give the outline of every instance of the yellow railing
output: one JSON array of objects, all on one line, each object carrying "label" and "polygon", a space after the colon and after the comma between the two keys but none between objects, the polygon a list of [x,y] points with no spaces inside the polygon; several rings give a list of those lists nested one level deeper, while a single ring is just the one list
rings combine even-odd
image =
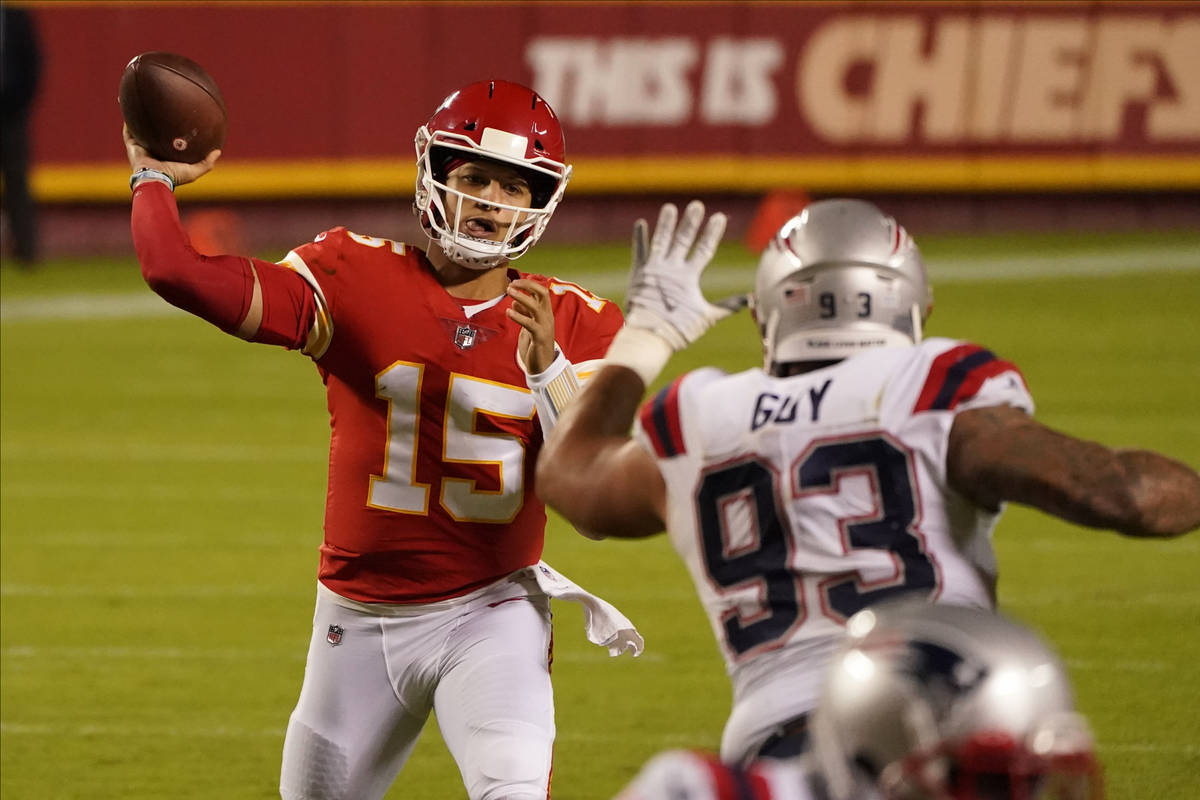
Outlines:
[{"label": "yellow railing", "polygon": [[[960,192],[1024,191],[1200,190],[1200,154],[1175,156],[992,156],[981,158],[907,156],[903,157],[819,158],[705,156],[671,157],[592,157],[575,160],[570,193],[594,195],[647,192],[754,192],[797,187],[819,192],[937,191]],[[385,197],[411,192],[416,167],[407,158],[279,161],[228,161],[196,184],[181,189],[188,198],[222,200]],[[33,168],[32,187],[40,201],[52,203],[120,201],[128,197],[128,168],[118,163],[49,164]]]}]

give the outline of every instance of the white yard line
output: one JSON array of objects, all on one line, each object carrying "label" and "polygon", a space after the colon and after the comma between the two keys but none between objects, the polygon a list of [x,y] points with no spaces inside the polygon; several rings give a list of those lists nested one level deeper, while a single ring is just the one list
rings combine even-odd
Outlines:
[{"label": "white yard line", "polygon": [[[1039,257],[963,257],[952,262],[939,260],[927,263],[930,279],[936,288],[937,284],[1084,276],[1100,276],[1168,271],[1200,271],[1200,246],[1171,244],[1154,247],[1125,248]],[[703,283],[705,289],[713,293],[750,290],[757,262],[747,262],[743,264],[717,266],[705,272]],[[623,294],[627,276],[616,272],[596,272],[573,275],[568,278],[598,294],[607,296]]]},{"label": "white yard line", "polygon": [[[928,263],[930,276],[935,285],[942,283],[1112,275],[1166,271],[1200,271],[1200,247],[1190,244],[1166,244],[1159,246],[1123,247],[1095,251],[1032,257],[963,257],[952,262],[939,260]],[[0,321],[5,324],[34,321],[67,321],[163,317],[182,313],[147,290],[133,292],[92,294],[82,293],[0,300]],[[741,264],[716,266],[705,273],[704,287],[713,293],[747,291],[752,286],[755,262],[749,261]],[[604,296],[620,296],[624,291],[627,276],[621,270],[578,273],[561,276]]]},{"label": "white yard line", "polygon": [[168,316],[183,313],[146,289],[138,292],[89,294],[84,293],[10,299],[0,301],[0,319],[3,323],[31,321],[63,321],[144,318]]}]

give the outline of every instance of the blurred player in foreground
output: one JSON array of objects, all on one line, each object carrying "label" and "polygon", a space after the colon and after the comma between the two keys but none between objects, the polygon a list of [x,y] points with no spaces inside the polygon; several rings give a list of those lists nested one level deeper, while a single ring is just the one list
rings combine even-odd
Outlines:
[{"label": "blurred player in foreground", "polygon": [[733,707],[722,736],[721,757],[731,763],[796,754],[804,745],[808,713],[815,706],[821,675],[849,617],[870,605],[906,592],[937,602],[993,609],[997,568],[990,536],[1005,500],[1031,505],[1072,522],[1134,536],[1174,536],[1200,526],[1200,475],[1183,464],[1143,450],[1114,450],[1052,431],[1032,419],[1033,402],[1018,369],[977,344],[942,338],[921,339],[932,299],[918,250],[902,227],[868,203],[852,200],[817,201],[784,225],[761,258],[751,302],[763,343],[764,366],[732,375],[708,367],[676,379],[637,412],[644,392],[672,354],[694,341],[729,309],[709,304],[700,291],[700,275],[716,247],[725,220],[714,214],[702,231],[703,205],[690,204],[677,231],[675,207],[664,206],[649,246],[645,221],[636,224],[627,321],[606,355],[606,364],[573,401],[544,447],[537,471],[541,497],[589,536],[642,537],[665,529],[689,570],[723,654],[733,685]]},{"label": "blurred player in foreground", "polygon": [[991,611],[919,601],[884,603],[859,612],[847,622],[847,636],[833,656],[812,721],[810,751],[793,760],[762,760],[744,768],[725,764],[706,754],[675,750],[655,756],[620,796],[620,800],[1027,800],[1096,800],[1104,795],[1089,725],[1075,710],[1066,670],[1052,651],[1032,631]]},{"label": "blurred player in foreground", "polygon": [[300,698],[289,722],[282,759],[281,796],[298,799],[383,797],[411,752],[432,709],[471,799],[548,797],[555,723],[549,670],[552,637],[549,596],[566,596],[585,604],[589,638],[615,655],[642,644],[627,618],[541,563],[546,511],[531,489],[536,455],[560,403],[577,388],[576,370],[600,357],[623,321],[619,309],[574,284],[514,270],[508,264],[535,244],[562,196],[570,173],[560,125],[549,106],[531,89],[499,80],[471,84],[450,95],[416,135],[418,173],[415,209],[430,240],[427,250],[334,227],[273,263],[243,256],[201,257],[190,245],[180,225],[172,187],[199,178],[215,165],[219,150],[197,165],[158,162],[125,132],[133,179],[132,231],[145,281],[166,300],[244,339],[301,350],[313,360],[325,385],[332,426],[326,513],[313,632]]}]

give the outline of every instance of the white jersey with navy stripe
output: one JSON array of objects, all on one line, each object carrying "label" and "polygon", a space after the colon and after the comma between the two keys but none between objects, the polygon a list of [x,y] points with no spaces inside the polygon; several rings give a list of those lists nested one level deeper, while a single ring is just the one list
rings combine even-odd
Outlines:
[{"label": "white jersey with navy stripe", "polygon": [[996,566],[990,537],[998,515],[974,506],[948,486],[944,460],[954,414],[978,406],[1011,405],[1032,413],[1034,404],[1018,369],[981,347],[938,337],[910,347],[880,348],[806,374],[777,379],[758,369],[730,375],[709,367],[684,375],[644,405],[634,432],[655,455],[668,491],[667,525],[673,546],[686,563],[721,647],[734,687],[734,710],[726,729],[721,756],[738,761],[770,735],[772,727],[807,711],[815,704],[821,673],[847,618],[865,606],[912,591],[936,601],[985,607],[993,606]]}]

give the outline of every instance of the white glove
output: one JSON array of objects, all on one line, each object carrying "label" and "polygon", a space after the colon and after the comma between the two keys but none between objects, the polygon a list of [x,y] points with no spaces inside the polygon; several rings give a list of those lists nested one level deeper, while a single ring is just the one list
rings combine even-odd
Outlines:
[{"label": "white glove", "polygon": [[726,216],[718,211],[710,216],[698,241],[697,235],[705,215],[703,202],[694,199],[686,208],[682,220],[676,229],[678,210],[670,203],[662,205],[652,239],[648,239],[648,225],[642,218],[635,223],[633,238],[633,262],[626,302],[626,325],[651,331],[667,342],[677,352],[695,341],[717,321],[732,313],[730,309],[710,304],[701,293],[700,276],[715,253],[726,226]]},{"label": "white glove", "polygon": [[639,374],[646,386],[650,385],[672,355],[695,341],[717,321],[746,305],[744,295],[716,304],[709,303],[701,291],[699,278],[713,256],[726,227],[726,216],[720,212],[712,214],[700,233],[706,210],[702,202],[694,199],[685,209],[683,219],[677,229],[678,211],[673,204],[663,204],[652,239],[645,219],[635,222],[633,237],[633,259],[626,302],[625,326],[618,333],[605,356],[606,362],[631,368]]}]

